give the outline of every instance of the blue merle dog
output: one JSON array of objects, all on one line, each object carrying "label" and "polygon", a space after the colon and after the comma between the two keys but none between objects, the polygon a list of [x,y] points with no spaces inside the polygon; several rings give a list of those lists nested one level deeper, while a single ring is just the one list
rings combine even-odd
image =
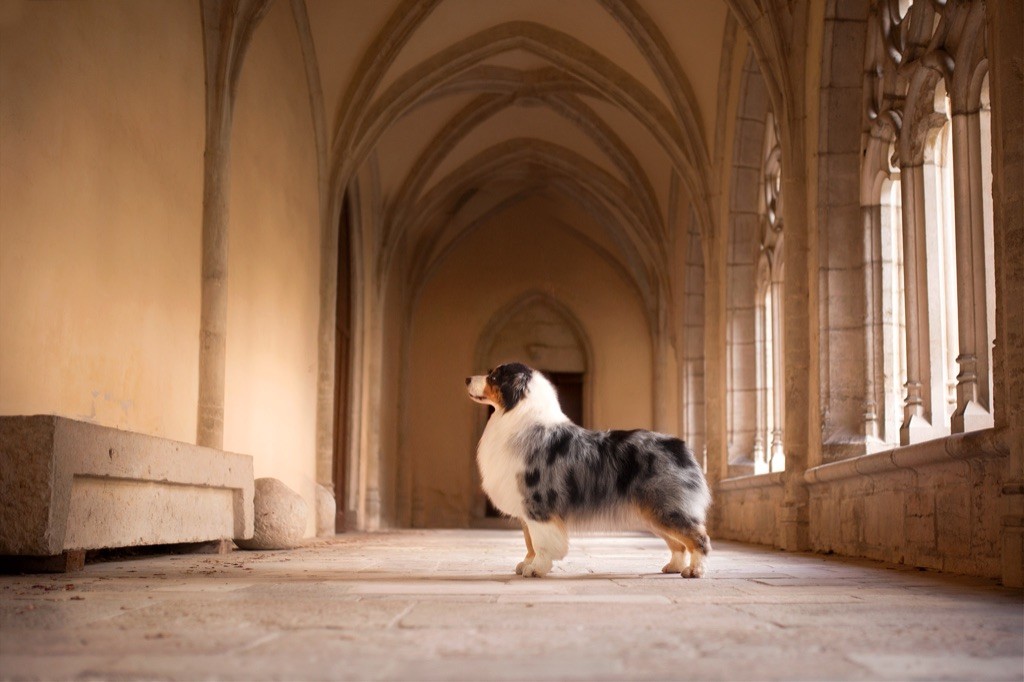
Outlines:
[{"label": "blue merle dog", "polygon": [[644,430],[589,431],[571,422],[562,412],[555,389],[543,374],[517,362],[500,366],[485,375],[466,378],[467,390],[472,400],[495,407],[478,445],[477,458],[484,489],[497,509],[522,522],[528,552],[515,571],[527,577],[542,577],[550,571],[553,561],[563,559],[568,550],[567,528],[641,522],[667,543],[672,558],[662,570],[697,579],[705,574],[705,558],[711,548],[704,524],[711,498],[702,470],[686,444],[677,438]]}]

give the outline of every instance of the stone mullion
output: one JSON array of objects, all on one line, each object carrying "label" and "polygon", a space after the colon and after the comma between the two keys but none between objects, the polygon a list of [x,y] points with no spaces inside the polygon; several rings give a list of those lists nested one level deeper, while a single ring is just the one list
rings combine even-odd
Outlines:
[{"label": "stone mullion", "polygon": [[907,392],[904,404],[904,417],[900,432],[900,443],[904,445],[927,439],[931,432],[932,404],[931,350],[929,329],[928,282],[926,263],[926,237],[923,165],[901,167],[901,177],[906,323],[906,356]]},{"label": "stone mullion", "polygon": [[954,183],[959,354],[956,360],[960,368],[957,378],[957,406],[952,418],[952,431],[957,433],[985,428],[992,426],[987,380],[989,372],[987,351],[988,343],[986,292],[986,266],[984,252],[984,221],[981,196],[980,124],[978,111],[968,114],[954,114],[952,121],[954,165]]},{"label": "stone mullion", "polygon": [[864,371],[866,400],[864,405],[863,424],[863,435],[868,439],[880,439],[883,430],[879,428],[880,413],[884,413],[884,398],[880,395],[879,368],[884,351],[882,323],[883,289],[882,285],[881,248],[881,205],[862,206],[862,220],[865,272],[864,282],[866,307],[865,312],[865,364]]},{"label": "stone mullion", "polygon": [[[784,399],[783,376],[784,339],[782,319],[782,306],[783,284],[782,279],[773,274],[770,282],[772,313],[772,356],[765,361],[772,362],[773,378],[772,404],[766,408],[773,410],[773,426],[770,445],[769,458],[772,471],[780,470],[784,465],[784,450],[783,446],[784,430]],[[780,266],[776,263],[773,269]]]},{"label": "stone mullion", "polygon": [[766,443],[768,402],[770,395],[767,389],[766,348],[766,317],[764,303],[764,287],[759,283],[755,308],[755,364],[757,395],[756,406],[756,431],[754,441],[753,457],[755,469],[755,473],[767,473],[768,452],[768,443]]}]

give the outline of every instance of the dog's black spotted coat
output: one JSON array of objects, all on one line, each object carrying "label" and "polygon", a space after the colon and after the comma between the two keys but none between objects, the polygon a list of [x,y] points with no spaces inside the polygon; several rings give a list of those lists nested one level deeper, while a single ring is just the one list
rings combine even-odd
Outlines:
[{"label": "dog's black spotted coat", "polygon": [[676,438],[642,430],[593,432],[569,422],[553,427],[535,427],[522,436],[527,455],[526,468],[522,476],[521,487],[529,517],[534,520],[546,521],[555,516],[567,519],[599,515],[626,500],[657,513],[659,522],[672,526],[696,526],[704,519],[690,518],[681,510],[668,509],[661,513],[666,497],[682,499],[707,488],[700,466],[684,442]]}]

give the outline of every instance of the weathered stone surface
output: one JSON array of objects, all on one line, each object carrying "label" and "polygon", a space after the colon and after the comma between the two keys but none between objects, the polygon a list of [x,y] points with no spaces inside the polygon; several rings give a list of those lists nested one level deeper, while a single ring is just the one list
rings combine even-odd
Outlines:
[{"label": "weathered stone surface", "polygon": [[660,540],[639,533],[575,538],[569,555],[545,580],[524,580],[511,572],[523,551],[521,532],[406,531],[394,533],[341,535],[283,554],[238,553],[228,556],[170,556],[90,565],[76,578],[0,577],[0,671],[10,679],[445,679],[785,679],[1019,679],[1024,649],[1024,624],[1019,591],[998,588],[989,580],[942,576],[865,561],[851,561],[716,541],[708,575],[703,580],[684,580],[658,572],[668,553]]},{"label": "weathered stone surface", "polygon": [[67,550],[210,541],[252,535],[252,457],[53,416],[0,417],[0,554],[48,556]]},{"label": "weathered stone surface", "polygon": [[251,539],[235,540],[241,548],[251,550],[284,549],[296,547],[302,540],[305,531],[309,511],[307,503],[302,497],[279,480],[274,478],[261,478],[255,480],[254,511],[254,533]]},{"label": "weathered stone surface", "polygon": [[325,486],[318,484],[316,488],[316,534],[321,537],[334,535],[336,532],[336,502],[333,493]]}]

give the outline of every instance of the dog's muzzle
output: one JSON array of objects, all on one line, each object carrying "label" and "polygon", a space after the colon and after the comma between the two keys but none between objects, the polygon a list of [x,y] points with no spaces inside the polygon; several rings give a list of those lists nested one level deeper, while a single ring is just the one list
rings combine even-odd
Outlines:
[{"label": "dog's muzzle", "polygon": [[472,399],[481,402],[486,402],[487,400],[485,395],[486,381],[486,377],[482,376],[475,376],[471,377],[467,377],[466,380],[467,392]]}]

